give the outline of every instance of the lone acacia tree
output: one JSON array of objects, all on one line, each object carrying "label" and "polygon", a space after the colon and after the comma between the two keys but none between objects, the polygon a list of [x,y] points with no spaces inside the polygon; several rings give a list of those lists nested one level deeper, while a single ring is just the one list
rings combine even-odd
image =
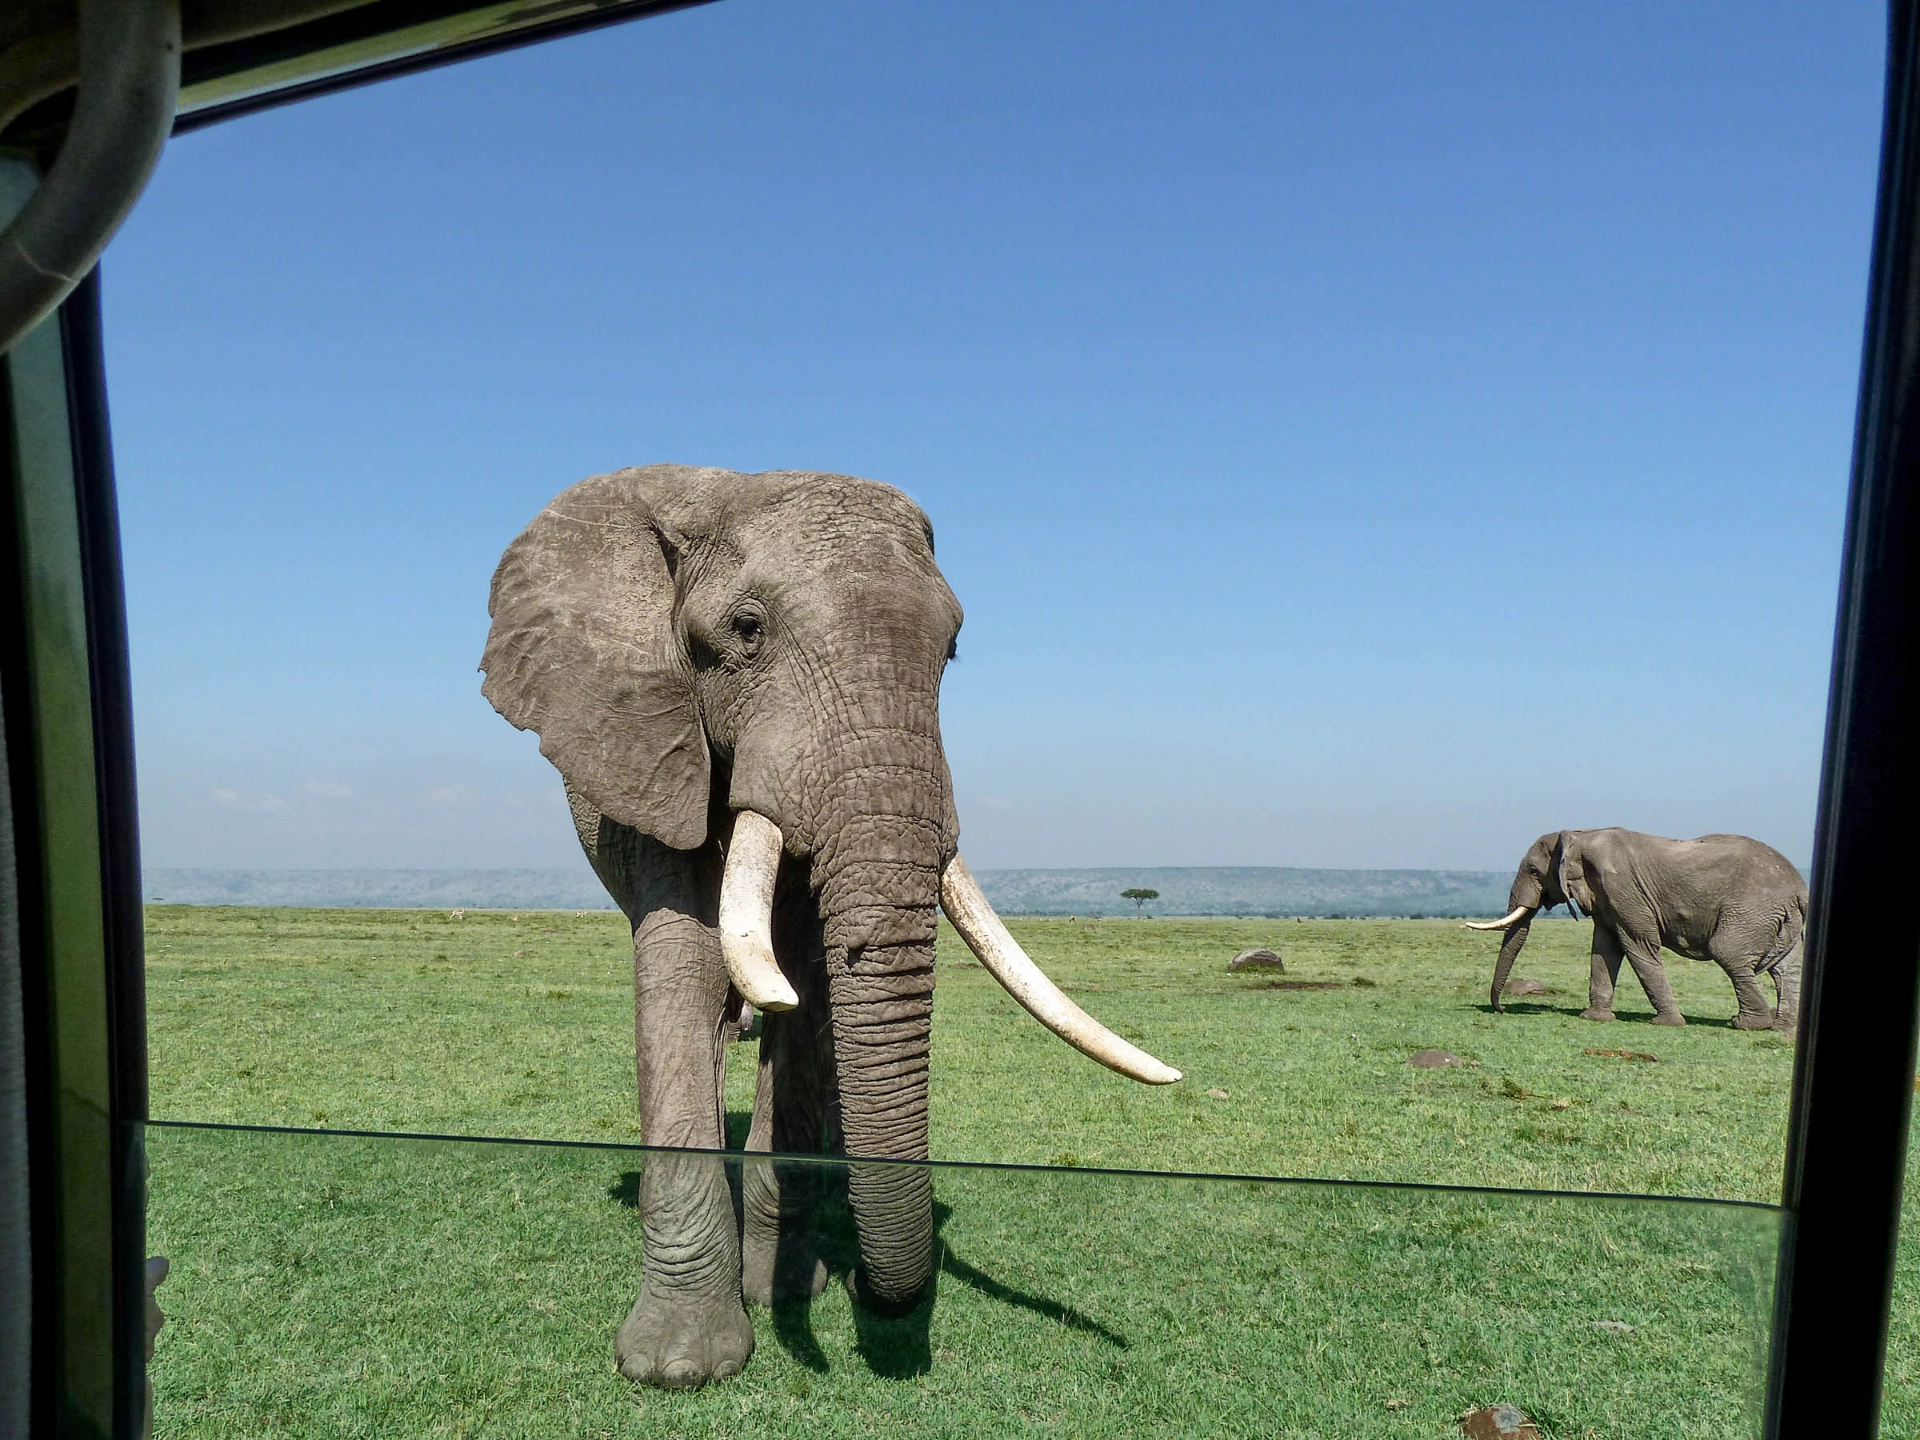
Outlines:
[{"label": "lone acacia tree", "polygon": [[1136,906],[1136,917],[1142,913],[1145,902],[1159,898],[1160,891],[1150,888],[1130,888],[1121,892],[1123,898],[1127,898],[1133,900]]}]

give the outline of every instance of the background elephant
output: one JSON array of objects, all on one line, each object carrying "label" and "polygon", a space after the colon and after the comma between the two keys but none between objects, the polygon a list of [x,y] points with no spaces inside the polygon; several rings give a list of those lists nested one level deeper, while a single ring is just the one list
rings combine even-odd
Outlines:
[{"label": "background elephant", "polygon": [[[661,464],[591,478],[562,493],[508,548],[493,578],[483,692],[508,722],[534,732],[564,780],[578,835],[596,872],[633,925],[639,1110],[645,1144],[713,1151],[724,1147],[724,1048],[744,1000],[765,1013],[749,1150],[924,1160],[936,904],[942,904],[979,958],[1041,1021],[1094,1058],[1148,1083],[1180,1075],[1097,1025],[1034,968],[991,912],[957,854],[958,823],[938,725],[938,692],[962,614],[936,566],[928,519],[899,491],[854,477],[788,472],[754,475]],[[749,1165],[739,1223],[718,1156],[650,1157],[640,1184],[645,1246],[640,1293],[616,1340],[620,1369],[632,1379],[683,1387],[738,1372],[754,1344],[741,1296],[763,1304],[818,1292],[827,1275],[812,1251],[808,1166]],[[884,1312],[911,1308],[931,1283],[933,1222],[929,1173],[909,1165],[855,1167],[847,1193],[860,1239],[855,1297]]]},{"label": "background elephant", "polygon": [[[1656,1011],[1655,1024],[1683,1025],[1660,956],[1662,946],[1688,958],[1718,962],[1733,984],[1739,1008],[1733,1025],[1741,1029],[1795,1028],[1808,888],[1800,874],[1782,854],[1756,840],[1736,835],[1710,835],[1685,841],[1609,828],[1555,832],[1540,836],[1522,859],[1509,894],[1510,913],[1498,921],[1469,925],[1474,930],[1505,930],[1490,993],[1495,1010],[1537,910],[1564,903],[1594,918],[1589,1005],[1582,1019],[1612,1020],[1615,984],[1623,955],[1631,963]],[[1778,1003],[1769,1011],[1756,977],[1772,974]]]}]

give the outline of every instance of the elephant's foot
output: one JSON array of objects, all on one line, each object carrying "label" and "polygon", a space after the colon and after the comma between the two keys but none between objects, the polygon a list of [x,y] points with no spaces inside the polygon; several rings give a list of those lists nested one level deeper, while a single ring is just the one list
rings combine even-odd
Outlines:
[{"label": "elephant's foot", "polygon": [[629,1380],[674,1389],[690,1388],[739,1374],[754,1350],[754,1332],[737,1296],[677,1296],[668,1298],[653,1292],[645,1285],[617,1334],[616,1359],[620,1373]]},{"label": "elephant's foot", "polygon": [[1683,1015],[1676,1011],[1656,1013],[1650,1022],[1655,1025],[1675,1027],[1683,1027],[1688,1023]]},{"label": "elephant's foot", "polygon": [[1599,1022],[1611,1022],[1616,1018],[1612,1009],[1589,1008],[1582,1011],[1579,1018],[1590,1021]]},{"label": "elephant's foot", "polygon": [[799,1243],[789,1236],[784,1250],[775,1238],[761,1239],[749,1234],[743,1245],[742,1291],[746,1302],[764,1307],[812,1299],[822,1294],[828,1283],[828,1269],[809,1244]]},{"label": "elephant's foot", "polygon": [[1791,1012],[1784,1014],[1777,1015],[1772,1019],[1771,1028],[1777,1032],[1792,1035],[1797,1031],[1797,1014]]},{"label": "elephant's foot", "polygon": [[1767,1011],[1755,1012],[1740,1011],[1732,1021],[1733,1028],[1740,1030],[1768,1030],[1776,1028],[1776,1021],[1774,1016]]}]

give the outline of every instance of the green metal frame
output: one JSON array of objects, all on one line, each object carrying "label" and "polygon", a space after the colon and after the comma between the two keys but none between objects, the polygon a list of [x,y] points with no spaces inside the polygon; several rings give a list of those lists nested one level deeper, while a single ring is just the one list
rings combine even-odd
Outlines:
[{"label": "green metal frame", "polygon": [[[104,895],[93,670],[74,436],[76,424],[64,327],[57,315],[26,336],[0,361],[7,522],[18,564],[6,602],[18,626],[3,674],[16,845],[23,864],[20,909],[23,972],[36,980],[28,993],[25,1020],[30,1042],[44,1058],[43,1080],[28,1096],[38,1135],[33,1164],[36,1289],[58,1307],[51,1330],[36,1325],[36,1344],[55,1346],[51,1366],[35,1368],[57,1377],[56,1434],[79,1436],[125,1434],[116,1424],[115,1319],[117,1229],[114,1199],[123,1189],[125,1143],[114,1102],[112,1000]],[[37,177],[28,161],[0,160],[0,207],[10,213],[30,192]]]}]

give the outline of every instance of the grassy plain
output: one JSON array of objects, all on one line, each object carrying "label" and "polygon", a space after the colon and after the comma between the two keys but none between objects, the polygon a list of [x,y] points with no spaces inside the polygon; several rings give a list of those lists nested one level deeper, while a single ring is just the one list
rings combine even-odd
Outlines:
[{"label": "grassy plain", "polygon": [[[1096,1017],[1186,1072],[1179,1086],[1143,1088],[1081,1058],[1030,1020],[942,924],[935,1020],[932,1152],[939,1159],[1696,1195],[1770,1202],[1777,1200],[1792,1052],[1784,1037],[1731,1030],[1732,991],[1716,967],[1670,961],[1687,1028],[1656,1028],[1633,982],[1623,978],[1619,1023],[1584,1023],[1587,924],[1539,920],[1518,973],[1546,982],[1550,993],[1487,1011],[1494,940],[1447,921],[1024,920],[1012,925],[1035,959]],[[339,911],[153,907],[148,920],[151,1113],[177,1119],[636,1142],[629,939],[618,915]],[[728,1105],[738,1129],[750,1107],[755,1046],[735,1048]],[[1279,946],[1287,974],[1227,973],[1227,960],[1251,945]],[[1413,1071],[1403,1062],[1424,1047],[1448,1048],[1469,1063],[1458,1069]],[[1597,1048],[1656,1054],[1654,1063],[1584,1053]]]},{"label": "grassy plain", "polygon": [[[176,1257],[157,1371],[163,1436],[1006,1434],[1440,1435],[1466,1405],[1515,1400],[1560,1437],[1750,1435],[1774,1220],[1768,1212],[1701,1206],[1002,1171],[945,1171],[936,1178],[943,1258],[938,1300],[899,1323],[865,1317],[834,1286],[817,1303],[756,1317],[760,1348],[745,1377],[689,1396],[630,1391],[610,1370],[610,1341],[638,1271],[633,1152],[154,1130],[153,1246]],[[1586,925],[1541,921],[1521,967],[1550,993],[1486,1012],[1492,941],[1446,922],[1015,920],[1022,943],[1086,1008],[1187,1073],[1183,1084],[1151,1091],[1099,1070],[1038,1029],[942,929],[935,1027],[933,1150],[939,1159],[1775,1199],[1792,1051],[1779,1037],[1731,1031],[1732,995],[1715,969],[1672,961],[1687,1029],[1656,1029],[1629,1002],[1611,1027],[1583,1023]],[[148,929],[152,1113],[172,1119],[633,1142],[629,942],[619,916],[153,908]],[[1226,960],[1254,943],[1282,950],[1286,976],[1228,974]],[[729,1067],[730,1126],[744,1130],[754,1046]],[[1429,1045],[1455,1051],[1466,1066],[1415,1072],[1404,1061]],[[830,1215],[828,1252],[845,1261],[846,1223]]]}]

